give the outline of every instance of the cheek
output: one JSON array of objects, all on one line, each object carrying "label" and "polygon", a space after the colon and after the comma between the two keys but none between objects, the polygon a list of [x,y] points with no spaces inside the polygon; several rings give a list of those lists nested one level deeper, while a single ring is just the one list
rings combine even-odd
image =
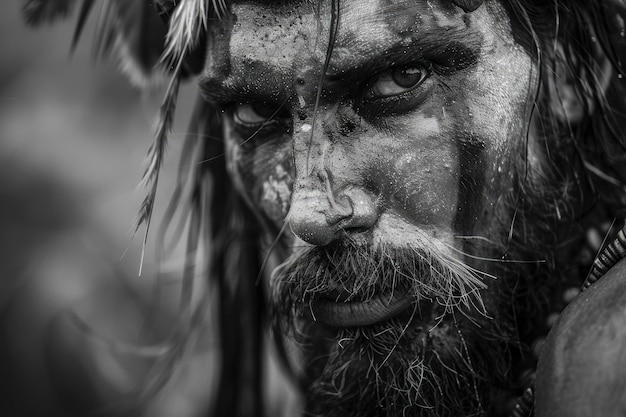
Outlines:
[{"label": "cheek", "polygon": [[236,132],[226,132],[226,155],[228,168],[231,178],[239,193],[244,199],[252,210],[261,215],[280,227],[289,209],[293,179],[292,156],[289,145],[281,140],[273,139],[240,145],[241,141]]},{"label": "cheek", "polygon": [[391,200],[409,216],[418,222],[434,225],[449,226],[454,216],[457,204],[457,197],[458,177],[456,173],[457,162],[450,149],[443,147],[439,149],[422,149],[419,153],[409,149],[393,163],[391,171],[395,181],[394,194]]},{"label": "cheek", "polygon": [[471,201],[474,208],[472,215],[476,217],[482,209],[477,200],[489,204],[497,200],[501,194],[512,186],[514,177],[524,165],[526,154],[523,150],[527,143],[527,130],[533,103],[533,92],[536,88],[531,58],[519,47],[508,44],[497,44],[485,53],[474,70],[460,73],[449,79],[450,88],[442,107],[446,115],[444,125],[448,135],[457,139],[459,146],[461,205],[469,208]]},{"label": "cheek", "polygon": [[449,223],[457,204],[456,200],[458,183],[457,176],[452,167],[455,163],[450,155],[445,155],[441,152],[427,153],[417,155],[409,153],[405,155],[395,164],[393,174],[397,178],[398,186],[394,195],[394,200],[400,203],[403,208],[414,215],[422,218],[425,222],[434,224]]},{"label": "cheek", "polygon": [[484,147],[480,155],[483,161],[486,190],[494,201],[503,191],[511,187],[515,177],[525,165],[528,125],[532,107],[532,87],[530,59],[519,54],[512,54],[509,58],[510,65],[502,66],[496,63],[488,70],[484,72],[491,77],[475,81],[487,93],[477,94],[468,101],[473,113],[471,130],[482,139]]},{"label": "cheek", "polygon": [[442,120],[435,116],[413,114],[397,120],[394,135],[377,139],[378,146],[383,146],[384,163],[381,189],[390,208],[401,213],[413,223],[435,225],[449,228],[456,212],[458,188],[458,153],[454,138],[444,133]]}]

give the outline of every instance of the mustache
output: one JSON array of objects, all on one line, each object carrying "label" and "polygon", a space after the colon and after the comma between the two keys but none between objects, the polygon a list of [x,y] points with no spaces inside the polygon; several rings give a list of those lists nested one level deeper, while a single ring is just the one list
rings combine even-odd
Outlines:
[{"label": "mustache", "polygon": [[377,295],[400,291],[410,294],[417,300],[427,300],[443,306],[443,315],[461,307],[477,310],[486,316],[486,312],[481,296],[481,290],[488,288],[483,279],[491,276],[475,269],[446,252],[443,247],[419,248],[409,246],[393,247],[389,245],[368,246],[358,245],[348,239],[328,246],[306,248],[294,254],[275,270],[272,277],[274,305],[279,315],[301,310],[317,297],[330,298],[337,302],[368,301]]}]

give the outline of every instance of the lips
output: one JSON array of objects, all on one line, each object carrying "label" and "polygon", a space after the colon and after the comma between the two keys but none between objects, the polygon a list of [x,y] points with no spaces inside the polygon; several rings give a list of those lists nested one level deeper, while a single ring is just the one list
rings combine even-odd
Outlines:
[{"label": "lips", "polygon": [[370,325],[390,319],[406,310],[416,301],[414,297],[406,293],[399,293],[394,293],[380,294],[364,301],[345,301],[341,302],[338,298],[330,298],[324,297],[316,298],[312,303],[311,307],[314,320],[332,327],[344,328],[347,327],[358,327]]}]

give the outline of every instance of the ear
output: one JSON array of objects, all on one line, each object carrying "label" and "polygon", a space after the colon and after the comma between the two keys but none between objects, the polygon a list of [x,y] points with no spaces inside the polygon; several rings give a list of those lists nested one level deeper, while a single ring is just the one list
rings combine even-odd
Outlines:
[{"label": "ear", "polygon": [[601,51],[600,45],[596,46],[595,50],[583,63],[579,62],[573,54],[569,54],[558,41],[557,46],[553,59],[552,72],[546,77],[551,106],[555,117],[564,124],[575,125],[579,123],[586,117],[594,113],[596,109],[596,98],[604,96],[615,74],[611,61]]}]

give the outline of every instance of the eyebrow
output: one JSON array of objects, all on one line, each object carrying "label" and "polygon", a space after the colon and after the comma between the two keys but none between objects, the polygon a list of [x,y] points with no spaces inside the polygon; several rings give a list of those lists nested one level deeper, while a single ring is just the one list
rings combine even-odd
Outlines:
[{"label": "eyebrow", "polygon": [[256,85],[251,89],[251,83],[247,83],[237,78],[233,78],[217,79],[202,75],[199,79],[199,85],[200,93],[204,99],[219,106],[234,103],[249,103],[253,102],[260,103],[277,104],[284,103],[289,97],[284,88],[277,88],[277,84],[273,83],[265,83]]},{"label": "eyebrow", "polygon": [[350,65],[338,64],[332,61],[325,77],[330,81],[357,80],[364,79],[393,67],[401,66],[421,61],[430,62],[442,73],[450,73],[470,67],[476,63],[481,49],[480,36],[474,33],[470,34],[446,34],[444,39],[440,33],[427,32],[410,44],[406,45],[398,44],[388,48],[385,52],[374,57],[368,57],[355,64],[353,60]]},{"label": "eyebrow", "polygon": [[[420,38],[407,45],[397,44],[389,48],[382,54],[364,57],[359,61],[355,63],[353,59],[347,59],[345,63],[331,62],[325,77],[326,81],[332,83],[344,81],[357,82],[362,82],[374,75],[392,67],[396,67],[422,61],[432,62],[438,72],[446,74],[467,68],[476,63],[481,47],[480,37],[476,34],[465,34],[447,33],[443,36],[440,32],[424,32]],[[253,102],[279,104],[289,100],[291,89],[289,85],[281,85],[277,87],[281,82],[276,78],[274,83],[251,84],[234,77],[213,77],[204,75],[199,78],[200,92],[204,99],[219,106],[234,103],[248,103]]]},{"label": "eyebrow", "polygon": [[201,76],[199,80],[199,87],[201,95],[206,100],[218,104],[235,101],[238,101],[236,97],[243,98],[247,96],[243,91],[239,91],[234,86],[227,86],[224,84],[224,80],[220,80],[204,76]]}]

